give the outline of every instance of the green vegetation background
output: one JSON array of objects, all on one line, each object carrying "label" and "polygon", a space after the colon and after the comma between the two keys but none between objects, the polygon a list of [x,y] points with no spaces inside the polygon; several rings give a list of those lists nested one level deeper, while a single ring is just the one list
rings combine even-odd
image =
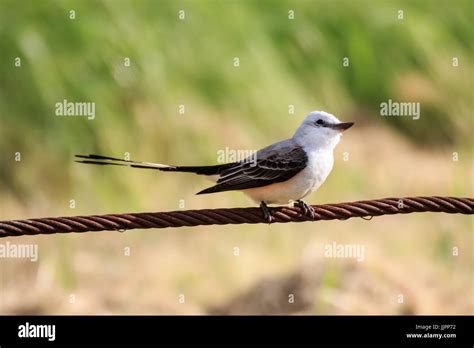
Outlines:
[{"label": "green vegetation background", "polygon": [[[54,195],[61,195],[69,190],[76,166],[71,162],[74,153],[101,153],[121,156],[127,151],[136,159],[194,164],[216,162],[216,149],[225,147],[233,128],[246,132],[252,141],[231,144],[238,148],[257,148],[282,137],[289,136],[304,115],[312,109],[328,110],[345,120],[355,117],[365,122],[384,122],[411,139],[418,146],[427,147],[450,144],[471,146],[473,81],[472,1],[142,1],[57,1],[31,2],[1,0],[0,5],[0,116],[0,147],[2,162],[0,189],[27,201],[50,182],[54,184]],[[389,99],[421,102],[421,120],[378,117],[380,103]],[[54,104],[64,99],[71,101],[92,101],[96,103],[96,120],[54,117]],[[21,152],[28,177],[19,176],[12,162],[14,152]],[[94,180],[99,192],[116,186],[118,182]],[[342,67],[342,57],[350,57],[350,67]],[[186,106],[185,116],[177,114],[180,103]],[[288,104],[295,105],[295,116],[289,117]],[[14,66],[14,57],[22,58],[21,69]],[[131,59],[131,68],[123,67],[124,56]],[[459,59],[460,68],[451,67],[453,56]],[[240,68],[233,67],[233,57],[240,57]],[[178,20],[179,9],[185,9],[185,20]],[[295,20],[288,20],[288,10],[295,11]],[[76,19],[69,19],[70,9],[76,10]],[[404,11],[404,20],[398,19],[398,10]]]},{"label": "green vegetation background", "polygon": [[[377,1],[373,0],[319,1],[144,1],[26,1],[0,0],[0,220],[50,215],[169,210],[207,207],[244,206],[252,204],[238,192],[196,197],[194,193],[211,184],[202,178],[145,171],[80,165],[73,162],[74,153],[95,153],[121,157],[127,152],[136,160],[192,165],[216,163],[218,149],[256,149],[291,135],[309,110],[325,110],[356,124],[344,137],[336,152],[335,169],[324,186],[307,200],[311,203],[421,194],[472,196],[473,104],[473,1]],[[294,267],[307,245],[333,242],[377,243],[381,257],[375,263],[382,267],[397,265],[411,270],[420,294],[414,313],[472,311],[472,298],[463,295],[458,306],[436,307],[442,300],[429,301],[424,289],[431,289],[432,279],[451,279],[439,285],[441,297],[472,288],[472,220],[468,217],[423,214],[396,219],[389,217],[380,220],[274,226],[205,227],[188,231],[131,232],[120,235],[53,236],[38,240],[44,257],[38,267],[32,264],[3,268],[4,311],[17,313],[32,279],[51,279],[50,289],[39,282],[30,303],[41,313],[69,313],[70,307],[55,307],[55,290],[64,288],[65,293],[90,284],[92,301],[84,312],[104,309],[112,296],[118,296],[110,312],[177,312],[152,306],[132,307],[129,294],[159,288],[165,298],[175,299],[180,291],[199,289],[201,295],[191,303],[204,306],[253,284],[258,277]],[[379,116],[380,103],[388,100],[421,102],[421,119]],[[55,116],[55,104],[64,100],[96,102],[96,119]],[[127,273],[129,290],[111,289],[116,272]],[[123,262],[122,248],[130,245],[144,259]],[[331,272],[327,289],[347,283]],[[449,256],[454,244],[464,251],[457,260]],[[243,256],[238,261],[231,255],[235,245],[241,246]],[[366,303],[370,307],[352,307],[355,314],[372,307],[359,296],[354,303]],[[384,304],[372,303],[374,312],[383,312]],[[154,303],[156,295],[152,292],[142,297]],[[409,287],[412,283],[401,277],[398,283]],[[96,289],[109,290],[101,300]],[[185,21],[177,18],[180,9],[185,10]],[[177,111],[180,104],[186,105],[184,116]],[[124,57],[130,57],[131,67],[124,67]],[[343,67],[343,57],[349,57],[350,67]],[[233,58],[240,58],[240,67],[233,67]],[[288,105],[295,105],[295,115],[289,114]],[[425,267],[417,276],[414,264]],[[295,20],[288,20],[289,10],[294,10]],[[15,67],[15,57],[21,57],[21,67]],[[21,153],[21,162],[14,161],[16,152]],[[69,10],[75,10],[75,20],[69,18]],[[52,277],[35,277],[35,271]],[[453,153],[459,154],[459,161],[453,162]],[[75,209],[70,208],[70,199],[75,199]],[[343,162],[343,151],[351,156]],[[453,68],[454,56],[460,64]]]}]

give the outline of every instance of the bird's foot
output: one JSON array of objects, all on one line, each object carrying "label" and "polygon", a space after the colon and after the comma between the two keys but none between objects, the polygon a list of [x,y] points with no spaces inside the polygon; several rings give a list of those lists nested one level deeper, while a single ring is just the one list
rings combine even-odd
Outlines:
[{"label": "bird's foot", "polygon": [[303,215],[310,216],[313,221],[315,217],[315,212],[313,207],[310,205],[301,200],[298,200],[294,202],[294,206],[298,207],[303,210]]},{"label": "bird's foot", "polygon": [[260,205],[260,207],[262,211],[264,219],[269,223],[273,222],[274,219],[271,213],[271,209],[268,207],[264,201],[262,201]]}]

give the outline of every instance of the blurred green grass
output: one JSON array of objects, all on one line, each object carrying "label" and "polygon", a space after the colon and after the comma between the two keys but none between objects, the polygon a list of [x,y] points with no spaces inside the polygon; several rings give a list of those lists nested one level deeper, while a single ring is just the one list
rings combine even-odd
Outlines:
[{"label": "blurred green grass", "polygon": [[[317,109],[334,113],[342,120],[356,120],[356,127],[347,132],[335,152],[335,169],[321,189],[308,199],[312,203],[358,199],[429,194],[472,196],[473,1],[230,1],[40,1],[27,5],[20,1],[0,0],[0,214],[5,219],[48,215],[93,214],[126,211],[178,209],[182,198],[186,208],[250,205],[239,192],[202,197],[193,195],[208,184],[203,178],[123,169],[81,166],[72,162],[75,153],[96,153],[121,156],[128,151],[133,159],[175,164],[215,164],[219,148],[256,149],[292,134],[307,112]],[[472,218],[429,214],[402,218],[386,217],[371,222],[359,221],[278,226],[219,226],[190,229],[139,232],[54,236],[49,239],[36,239],[44,255],[39,264],[3,267],[5,296],[14,306],[24,302],[22,286],[36,285],[31,302],[43,312],[143,312],[176,313],[178,308],[152,307],[163,298],[169,304],[180,292],[193,293],[190,303],[202,306],[212,305],[253,284],[256,278],[296,268],[306,246],[334,241],[367,243],[371,262],[384,272],[395,265],[414,274],[398,282],[404,286],[417,278],[422,306],[414,309],[420,313],[471,311],[472,299],[464,298],[454,307],[424,303],[424,291],[431,289],[431,277],[451,280],[434,287],[442,296],[472,286]],[[389,99],[421,102],[421,119],[379,117],[379,104]],[[55,104],[63,100],[96,102],[96,119],[54,116]],[[320,285],[330,293],[346,284],[341,265],[329,263]],[[83,292],[84,307],[54,306],[69,291]],[[315,299],[315,312],[331,313],[331,307],[324,297]],[[448,253],[455,244],[463,251],[456,259]],[[123,247],[132,246],[132,256],[128,259],[123,256]],[[243,252],[238,259],[231,254],[237,244]],[[350,57],[350,67],[342,67],[342,57]],[[185,9],[186,20],[178,20],[178,10]],[[452,57],[459,57],[460,67],[452,67]],[[14,66],[15,56],[22,59],[21,69]],[[22,162],[14,162],[14,153],[22,153]],[[129,294],[141,294],[135,302],[129,302]],[[76,10],[76,20],[68,19],[70,9]],[[288,10],[295,10],[295,20],[288,20]],[[233,57],[240,57],[240,67],[233,67]],[[69,209],[69,199],[76,199],[76,209]],[[131,67],[123,66],[125,56],[131,58]],[[452,152],[459,152],[459,162],[452,161]],[[404,10],[404,20],[397,20],[398,10]],[[182,103],[187,110],[183,116],[177,110]],[[295,115],[288,114],[289,105],[295,105]],[[350,160],[343,161],[343,152],[349,152]],[[380,310],[374,303],[366,312]],[[15,270],[24,275],[21,280],[15,278]]]},{"label": "blurred green grass", "polygon": [[[388,99],[421,101],[421,120],[390,118],[382,120],[421,146],[449,144],[469,148],[472,125],[472,80],[473,74],[472,1],[457,1],[454,7],[450,1],[395,1],[384,3],[369,1],[142,1],[47,1],[28,6],[21,2],[1,0],[0,5],[0,74],[2,81],[0,88],[0,149],[2,157],[10,159],[15,152],[21,152],[28,168],[56,183],[58,195],[71,185],[71,156],[77,152],[93,152],[120,155],[129,151],[133,158],[168,162],[195,163],[215,161],[215,150],[231,140],[224,128],[235,128],[248,134],[245,140],[257,138],[262,141],[234,142],[233,147],[259,147],[281,137],[290,136],[302,116],[312,109],[329,110],[342,118],[379,121],[379,104]],[[96,120],[54,117],[54,104],[63,100],[96,102]],[[6,165],[0,172],[2,189],[26,197],[33,191],[27,182],[15,174],[14,166]],[[14,57],[22,57],[22,68],[13,67]],[[288,117],[288,104],[295,105],[295,117]],[[350,57],[350,67],[342,67],[342,57]],[[186,106],[185,116],[177,114],[180,103]],[[179,9],[185,9],[186,20],[178,20]],[[459,58],[460,67],[454,68],[451,63],[454,56]],[[123,67],[124,56],[131,58],[131,67]],[[68,19],[70,9],[76,10],[76,20]],[[234,56],[240,58],[240,68],[232,65]],[[288,10],[295,11],[295,20],[288,20]],[[404,20],[397,19],[397,10],[404,10]]]}]

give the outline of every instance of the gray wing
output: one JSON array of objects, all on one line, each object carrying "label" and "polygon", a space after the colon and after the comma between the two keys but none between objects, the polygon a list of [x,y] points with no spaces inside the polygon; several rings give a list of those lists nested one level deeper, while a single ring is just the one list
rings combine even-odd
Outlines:
[{"label": "gray wing", "polygon": [[291,140],[285,140],[285,141],[271,145],[257,152],[256,158],[246,160],[238,162],[222,171],[216,185],[196,193],[203,194],[234,190],[240,190],[265,186],[275,183],[286,181],[294,176],[306,167],[308,159],[305,151],[298,145]]}]

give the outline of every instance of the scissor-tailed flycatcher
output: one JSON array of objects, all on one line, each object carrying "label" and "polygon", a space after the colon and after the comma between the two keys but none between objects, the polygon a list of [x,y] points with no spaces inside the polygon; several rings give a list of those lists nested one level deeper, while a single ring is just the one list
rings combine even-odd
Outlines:
[{"label": "scissor-tailed flycatcher", "polygon": [[350,122],[340,122],[334,115],[321,111],[314,111],[307,116],[295,133],[292,138],[278,142],[259,150],[254,158],[237,162],[208,166],[176,166],[145,162],[132,161],[97,155],[75,155],[82,160],[76,162],[91,164],[127,166],[135,168],[153,169],[163,171],[188,172],[208,176],[216,180],[216,185],[196,193],[203,194],[234,190],[240,190],[259,203],[265,219],[270,222],[273,218],[267,204],[288,204],[291,200],[307,214],[314,218],[314,210],[301,199],[319,188],[331,171],[333,166],[333,150],[340,140],[341,134],[354,124]]}]

